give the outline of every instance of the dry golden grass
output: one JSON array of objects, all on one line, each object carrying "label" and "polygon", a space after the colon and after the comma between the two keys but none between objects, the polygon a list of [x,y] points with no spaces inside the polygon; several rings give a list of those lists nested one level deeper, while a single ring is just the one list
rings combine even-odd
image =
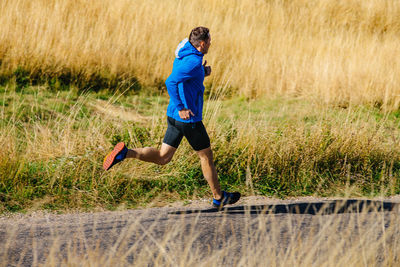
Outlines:
[{"label": "dry golden grass", "polygon": [[399,92],[400,66],[397,61],[397,56],[400,52],[400,4],[396,1],[364,0],[261,1],[229,0],[217,1],[209,0],[199,1],[159,0],[152,1],[138,0],[69,0],[38,0],[33,2],[26,0],[5,0],[0,2],[0,47],[1,73],[11,72],[18,66],[23,66],[33,73],[41,72],[53,75],[68,71],[86,76],[96,73],[104,76],[137,77],[142,84],[152,85],[166,79],[170,72],[176,46],[195,26],[202,25],[211,28],[213,44],[206,58],[213,68],[213,74],[207,81],[213,91],[225,86],[234,93],[252,97],[269,96],[279,94],[311,97],[328,102],[336,101],[348,103],[368,102],[396,109],[400,102]]}]

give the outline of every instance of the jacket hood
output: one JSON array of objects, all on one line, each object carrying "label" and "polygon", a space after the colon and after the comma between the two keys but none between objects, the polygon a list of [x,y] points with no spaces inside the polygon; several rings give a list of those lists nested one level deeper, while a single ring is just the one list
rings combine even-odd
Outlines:
[{"label": "jacket hood", "polygon": [[196,49],[188,40],[188,38],[186,38],[180,42],[175,52],[176,59],[177,58],[182,58],[189,55],[194,54],[201,56],[203,56],[203,54]]}]

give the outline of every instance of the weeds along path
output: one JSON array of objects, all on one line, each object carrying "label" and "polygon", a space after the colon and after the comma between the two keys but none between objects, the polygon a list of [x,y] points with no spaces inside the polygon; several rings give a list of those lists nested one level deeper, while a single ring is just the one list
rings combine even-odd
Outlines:
[{"label": "weeds along path", "polygon": [[400,201],[396,198],[381,200],[360,200],[304,199],[287,201],[248,198],[236,205],[219,212],[210,208],[205,203],[196,206],[157,208],[116,212],[80,213],[75,214],[30,216],[26,215],[0,218],[0,262],[5,265],[35,265],[57,266],[61,264],[71,266],[93,265],[98,266],[152,265],[175,266],[215,266],[223,264],[232,264],[236,266],[277,266],[342,265],[346,263],[355,266],[365,263],[375,265],[398,266],[400,252],[399,239],[400,233],[398,225]]}]

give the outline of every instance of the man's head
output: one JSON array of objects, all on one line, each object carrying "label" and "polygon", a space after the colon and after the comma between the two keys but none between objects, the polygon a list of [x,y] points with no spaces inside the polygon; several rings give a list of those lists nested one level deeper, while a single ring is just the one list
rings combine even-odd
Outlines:
[{"label": "man's head", "polygon": [[209,29],[205,27],[195,27],[191,32],[189,36],[189,40],[190,42],[196,49],[204,54],[206,54],[211,44],[211,37],[209,31]]}]

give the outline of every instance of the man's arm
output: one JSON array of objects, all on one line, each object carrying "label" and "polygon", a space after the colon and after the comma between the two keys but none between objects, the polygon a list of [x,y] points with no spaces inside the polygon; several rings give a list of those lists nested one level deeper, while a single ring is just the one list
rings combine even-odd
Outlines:
[{"label": "man's arm", "polygon": [[176,78],[174,74],[171,74],[167,79],[165,83],[167,88],[168,93],[172,101],[177,104],[177,107],[178,111],[179,111],[185,108],[185,107],[180,97],[179,92],[178,86],[179,80],[177,79]]},{"label": "man's arm", "polygon": [[193,71],[196,66],[191,69],[183,68],[175,68],[171,74],[168,78],[165,83],[169,94],[171,99],[176,105],[179,112],[179,116],[183,119],[186,120],[190,118],[190,115],[194,116],[193,112],[185,107],[184,102],[184,94],[183,90],[180,90],[178,86],[179,83],[182,83],[189,79],[193,76]]}]

